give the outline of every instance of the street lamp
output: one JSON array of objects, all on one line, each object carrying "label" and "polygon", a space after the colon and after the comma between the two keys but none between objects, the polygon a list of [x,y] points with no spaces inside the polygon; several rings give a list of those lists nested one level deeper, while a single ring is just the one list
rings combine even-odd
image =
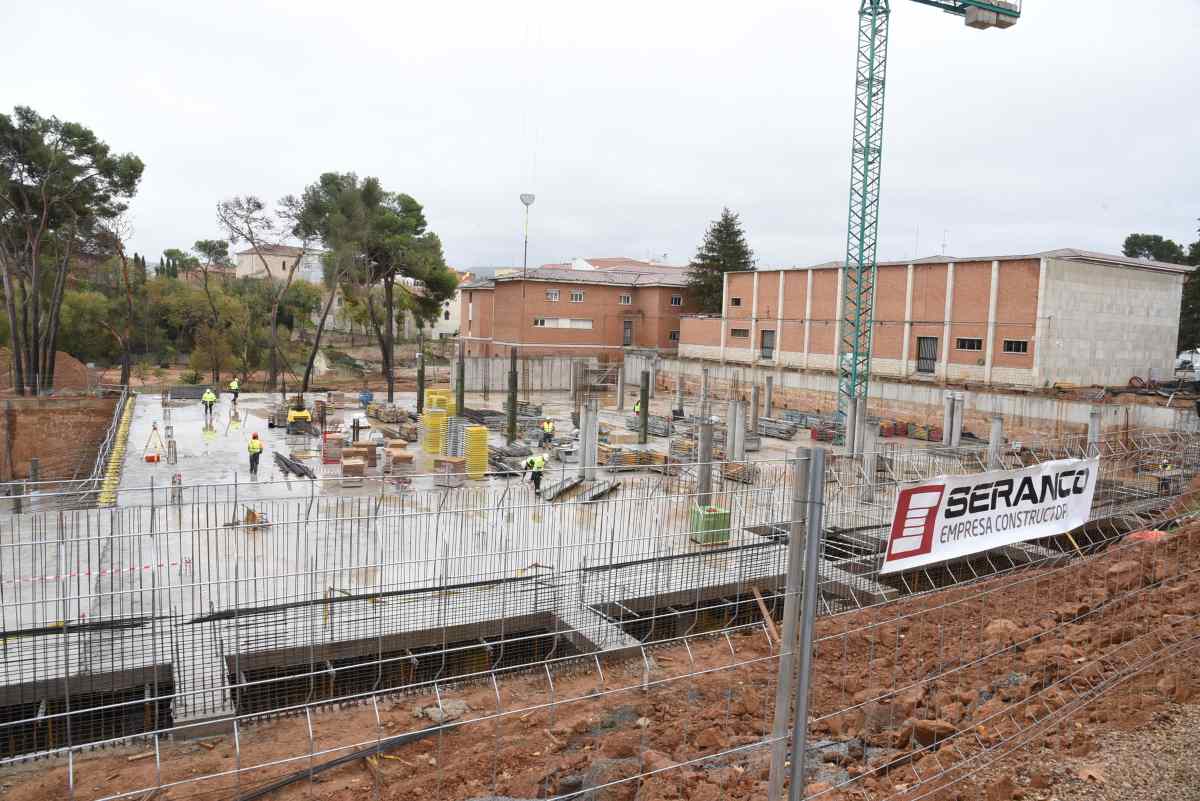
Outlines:
[{"label": "street lamp", "polygon": [[528,246],[529,216],[529,209],[535,199],[535,195],[531,193],[521,193],[520,199],[525,208],[524,243],[523,272],[523,278],[527,268]]}]

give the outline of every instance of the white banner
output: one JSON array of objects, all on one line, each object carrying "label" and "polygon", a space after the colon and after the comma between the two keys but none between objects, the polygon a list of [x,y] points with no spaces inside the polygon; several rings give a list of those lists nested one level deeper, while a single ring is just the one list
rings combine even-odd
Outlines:
[{"label": "white banner", "polygon": [[1098,474],[1099,458],[1057,460],[1018,470],[988,472],[964,476],[940,476],[929,482],[899,491],[881,573],[885,574],[929,565],[976,554],[1014,543],[1061,534],[1087,523]]}]

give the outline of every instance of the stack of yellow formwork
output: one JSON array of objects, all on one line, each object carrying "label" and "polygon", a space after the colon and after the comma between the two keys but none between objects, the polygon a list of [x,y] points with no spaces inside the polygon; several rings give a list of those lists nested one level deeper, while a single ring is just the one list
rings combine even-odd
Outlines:
[{"label": "stack of yellow formwork", "polygon": [[425,389],[425,400],[424,404],[425,408],[437,408],[444,409],[450,417],[457,414],[455,399],[453,393],[447,389]]},{"label": "stack of yellow formwork", "polygon": [[488,429],[481,425],[466,426],[465,433],[465,455],[468,476],[473,479],[479,479],[483,477],[487,469],[488,463]]},{"label": "stack of yellow formwork", "polygon": [[120,480],[121,470],[125,453],[135,399],[129,398],[126,402],[122,416],[116,432],[106,467],[104,477],[98,499],[99,507],[109,507],[115,504]]},{"label": "stack of yellow formwork", "polygon": [[421,433],[423,450],[428,453],[435,454],[441,454],[447,416],[446,410],[442,408],[434,408],[426,407],[421,417]]}]

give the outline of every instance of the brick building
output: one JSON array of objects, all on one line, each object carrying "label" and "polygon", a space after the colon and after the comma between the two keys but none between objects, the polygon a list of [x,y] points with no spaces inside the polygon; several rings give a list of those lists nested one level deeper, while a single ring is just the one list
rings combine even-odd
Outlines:
[{"label": "brick building", "polygon": [[[911,379],[963,381],[1001,385],[1036,386],[1055,383],[1122,385],[1133,375],[1171,375],[1174,366],[1182,287],[1191,267],[1067,249],[1027,255],[965,258],[931,257],[909,262],[880,262],[875,293],[875,317],[872,335],[872,374]],[[841,335],[844,272],[837,262],[806,267],[771,269],[726,274],[722,317],[689,316],[682,321],[679,356],[760,365],[833,371]]]},{"label": "brick building", "polygon": [[504,355],[515,345],[523,355],[594,356],[604,361],[620,361],[626,348],[673,353],[678,349],[681,315],[697,310],[688,297],[686,269],[628,259],[578,259],[573,262],[496,276],[492,279],[464,284],[461,288],[459,330],[470,356]]}]

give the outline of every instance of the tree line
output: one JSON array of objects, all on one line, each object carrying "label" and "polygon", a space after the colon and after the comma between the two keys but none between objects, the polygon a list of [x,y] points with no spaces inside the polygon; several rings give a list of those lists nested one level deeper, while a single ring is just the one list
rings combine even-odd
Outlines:
[{"label": "tree line", "polygon": [[[10,348],[14,389],[23,395],[52,391],[56,352],[61,350],[88,361],[121,363],[121,382],[127,384],[135,367],[171,363],[181,354],[190,354],[191,367],[219,381],[224,371],[246,375],[262,369],[269,389],[307,388],[335,296],[344,298],[346,313],[374,332],[382,355],[382,373],[394,398],[394,346],[397,315],[410,311],[420,324],[431,321],[456,288],[456,274],[446,266],[439,237],[429,229],[422,207],[411,195],[384,190],[377,178],[327,172],[297,194],[284,196],[272,207],[254,194],[234,195],[215,206],[220,238],[197,239],[190,249],[168,248],[152,271],[143,255],[125,253],[131,230],[127,211],[146,167],[136,155],[116,153],[84,125],[44,116],[23,105],[0,117],[0,274],[5,313],[0,323],[0,340]],[[231,278],[230,246],[246,246],[261,268],[256,278]],[[322,268],[321,285],[295,280],[303,256],[320,253]],[[294,254],[282,266],[268,257],[283,245]],[[292,335],[303,330],[307,343]]]}]

